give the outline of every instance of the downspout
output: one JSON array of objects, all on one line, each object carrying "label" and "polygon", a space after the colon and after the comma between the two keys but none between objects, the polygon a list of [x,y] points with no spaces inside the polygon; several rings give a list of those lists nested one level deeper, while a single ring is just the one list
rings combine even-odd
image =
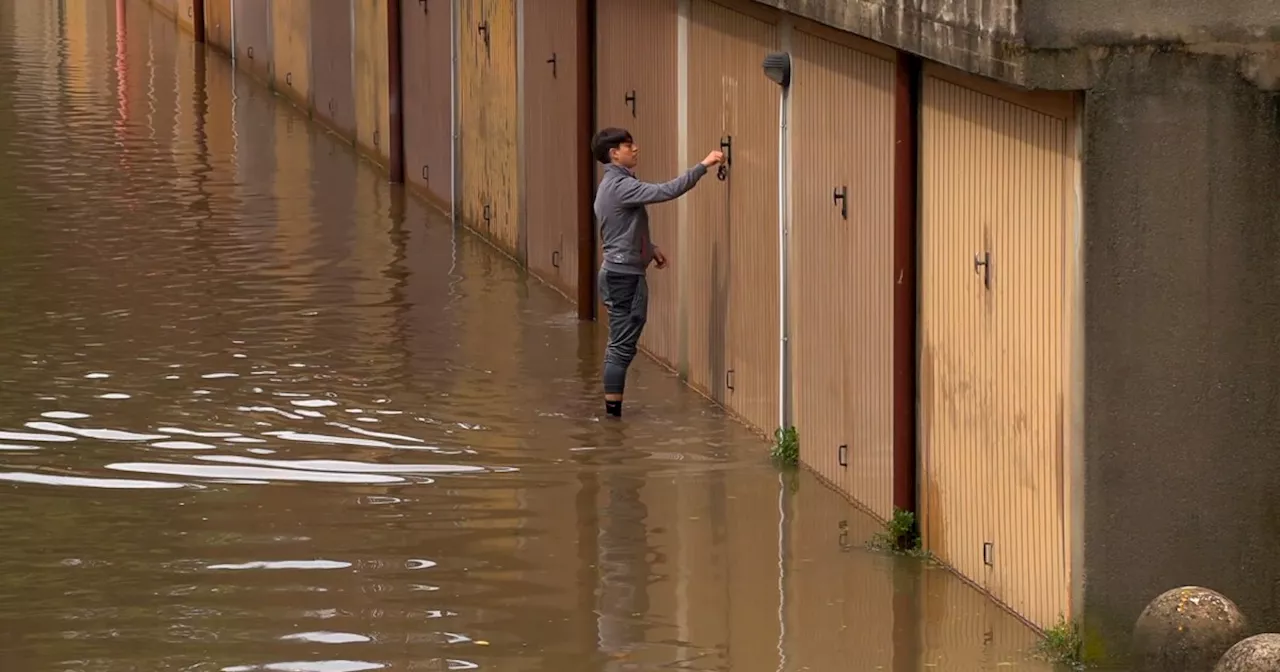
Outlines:
[{"label": "downspout", "polygon": [[787,125],[789,88],[784,88],[780,97],[780,107],[778,193],[779,309],[779,345],[778,349],[779,375],[779,402],[778,417],[779,427],[785,429],[791,426],[789,338],[789,268],[788,221],[789,203],[787,186],[789,181],[789,151]]},{"label": "downspout", "polygon": [[594,109],[595,25],[595,14],[592,0],[575,0],[577,64],[577,141],[575,149],[579,154],[578,171],[576,177],[579,183],[577,222],[577,291],[578,319],[591,321],[595,316],[595,235],[593,205],[594,197],[594,161],[590,154],[589,142],[595,127]]},{"label": "downspout", "polygon": [[788,50],[790,46],[790,23],[784,19],[780,37],[784,51],[771,53],[765,56],[762,66],[766,76],[781,87],[779,102],[779,127],[778,218],[777,224],[779,273],[778,278],[779,303],[778,342],[778,427],[784,429],[791,427],[789,336],[788,322],[789,308],[789,255],[788,244],[789,200],[788,195],[790,159],[789,155],[788,126],[789,93],[791,81],[791,58]]},{"label": "downspout", "polygon": [[388,85],[389,124],[388,135],[388,156],[390,180],[393,183],[403,183],[404,177],[402,95],[401,0],[386,0],[387,4]]},{"label": "downspout", "polygon": [[204,43],[206,39],[205,4],[204,0],[193,0],[192,5],[192,16],[194,38],[197,43]]}]

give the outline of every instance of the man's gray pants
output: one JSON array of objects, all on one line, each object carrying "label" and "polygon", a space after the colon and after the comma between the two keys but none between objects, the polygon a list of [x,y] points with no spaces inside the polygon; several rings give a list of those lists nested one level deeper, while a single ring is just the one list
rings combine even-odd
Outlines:
[{"label": "man's gray pants", "polygon": [[604,362],[604,386],[606,394],[620,394],[624,393],[627,371],[636,354],[641,334],[647,321],[648,291],[645,275],[618,273],[601,269],[598,279],[598,291],[607,310],[609,335]]}]

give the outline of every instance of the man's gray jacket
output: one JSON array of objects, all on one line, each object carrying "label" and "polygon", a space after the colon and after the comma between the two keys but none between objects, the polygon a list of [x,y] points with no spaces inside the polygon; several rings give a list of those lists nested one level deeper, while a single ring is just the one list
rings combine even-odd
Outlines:
[{"label": "man's gray jacket", "polygon": [[642,182],[627,168],[614,164],[605,165],[603,178],[597,190],[594,206],[603,246],[602,269],[613,272],[644,275],[658,248],[650,236],[649,221],[645,205],[673,200],[692,189],[707,172],[707,168],[699,163],[680,176],[668,182],[658,184]]}]

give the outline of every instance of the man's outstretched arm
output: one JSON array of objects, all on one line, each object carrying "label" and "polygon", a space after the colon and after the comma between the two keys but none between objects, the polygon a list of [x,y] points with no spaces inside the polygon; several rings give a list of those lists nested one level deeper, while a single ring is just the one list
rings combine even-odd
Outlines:
[{"label": "man's outstretched arm", "polygon": [[625,206],[634,206],[665,202],[675,199],[692,189],[705,174],[709,168],[723,161],[723,152],[713,151],[704,160],[673,180],[663,183],[646,183],[634,178],[624,179],[618,186],[618,194],[620,203]]},{"label": "man's outstretched arm", "polygon": [[637,206],[664,202],[672,200],[691,190],[707,172],[707,167],[700,163],[674,179],[663,183],[647,183],[635,178],[624,178],[618,185],[618,194],[620,202],[623,206]]}]

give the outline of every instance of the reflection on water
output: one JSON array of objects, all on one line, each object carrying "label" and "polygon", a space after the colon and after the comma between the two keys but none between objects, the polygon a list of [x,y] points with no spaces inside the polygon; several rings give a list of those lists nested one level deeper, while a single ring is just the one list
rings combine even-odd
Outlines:
[{"label": "reflection on water", "polygon": [[141,2],[15,0],[0,4],[0,342],[0,519],[5,535],[0,582],[0,649],[7,670],[631,670],[1040,669],[1023,656],[1033,634],[949,574],[862,550],[874,524],[805,475],[794,493],[765,462],[763,443],[648,362],[637,363],[627,421],[600,422],[597,390],[601,330],[577,323],[559,295],[527,280],[502,257],[386,184],[374,168],[217,56],[208,58]]}]

